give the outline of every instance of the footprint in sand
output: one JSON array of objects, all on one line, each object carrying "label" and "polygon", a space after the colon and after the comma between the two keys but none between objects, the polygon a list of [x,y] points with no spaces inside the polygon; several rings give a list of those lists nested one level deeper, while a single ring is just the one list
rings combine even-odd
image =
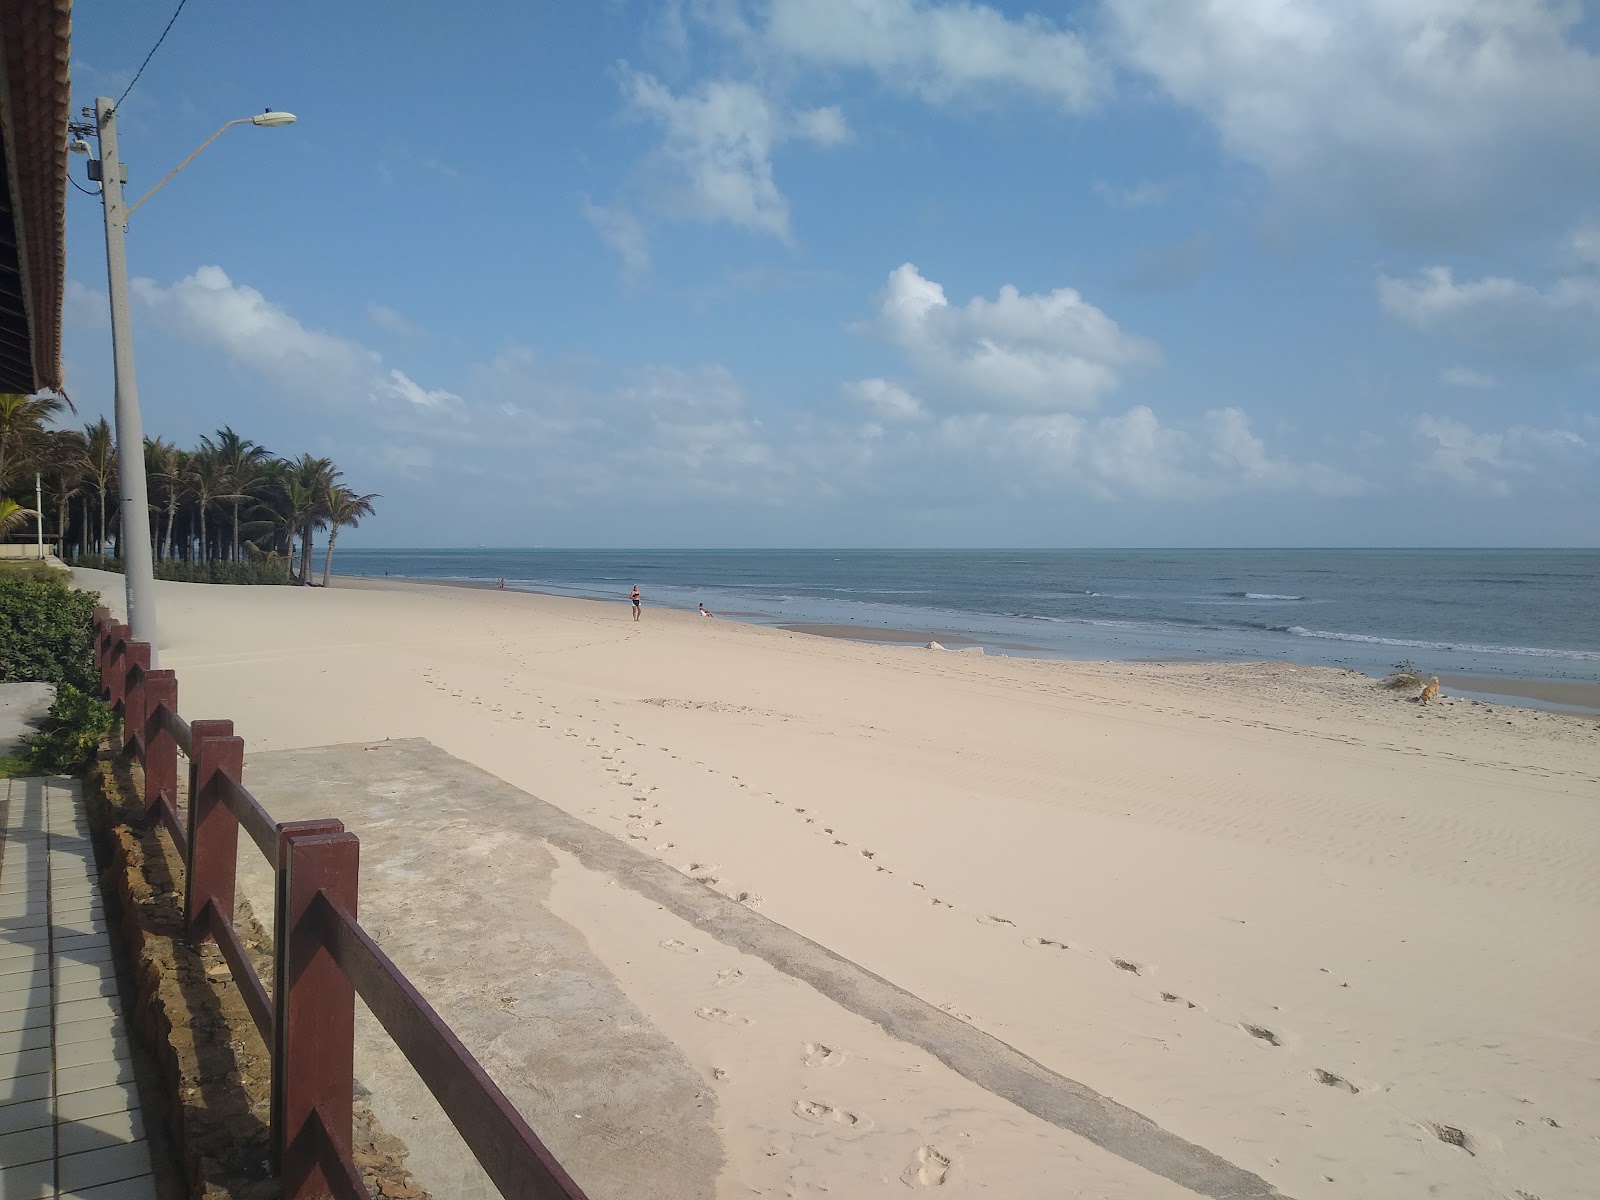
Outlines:
[{"label": "footprint in sand", "polygon": [[1185,999],[1175,993],[1163,991],[1160,994],[1162,1000],[1167,1003],[1176,1005],[1185,1006],[1188,1010],[1193,1010],[1199,1007],[1195,1002]]},{"label": "footprint in sand", "polygon": [[983,915],[975,918],[981,924],[996,926],[1009,926],[1014,927],[1015,923],[1012,921],[1003,917],[992,915]]},{"label": "footprint in sand", "polygon": [[1110,960],[1118,969],[1138,975],[1143,975],[1143,969],[1139,964],[1119,958],[1114,957]]},{"label": "footprint in sand", "polygon": [[951,1166],[951,1158],[930,1145],[923,1145],[917,1149],[901,1177],[901,1182],[910,1187],[931,1187],[944,1185]]},{"label": "footprint in sand", "polygon": [[742,1017],[723,1008],[710,1006],[704,1006],[696,1009],[696,1016],[704,1020],[731,1026],[748,1026],[754,1023],[751,1019]]},{"label": "footprint in sand", "polygon": [[662,948],[683,954],[693,954],[698,953],[698,949],[676,938],[669,938],[658,943]]},{"label": "footprint in sand", "polygon": [[1244,1023],[1239,1027],[1256,1039],[1263,1041],[1274,1047],[1280,1047],[1282,1043],[1281,1039],[1271,1030],[1259,1025]]},{"label": "footprint in sand", "polygon": [[809,1068],[834,1067],[842,1063],[847,1056],[845,1051],[834,1048],[822,1043],[804,1043],[803,1065]]},{"label": "footprint in sand", "polygon": [[834,1106],[819,1102],[801,1099],[796,1101],[793,1112],[805,1119],[818,1124],[836,1124],[850,1128],[861,1129],[870,1127],[870,1121],[865,1117]]},{"label": "footprint in sand", "polygon": [[1352,1095],[1358,1094],[1360,1089],[1348,1080],[1337,1074],[1318,1068],[1313,1070],[1312,1075],[1319,1083],[1342,1090]]},{"label": "footprint in sand", "polygon": [[1025,945],[1034,948],[1041,948],[1061,950],[1065,950],[1069,947],[1063,942],[1041,937],[1025,937],[1023,940]]},{"label": "footprint in sand", "polygon": [[765,903],[765,899],[758,893],[747,891],[740,891],[735,896],[736,901],[749,908],[754,909],[762,907]]},{"label": "footprint in sand", "polygon": [[738,968],[725,968],[719,971],[713,986],[720,987],[728,987],[737,986],[743,983],[746,977],[743,971]]}]

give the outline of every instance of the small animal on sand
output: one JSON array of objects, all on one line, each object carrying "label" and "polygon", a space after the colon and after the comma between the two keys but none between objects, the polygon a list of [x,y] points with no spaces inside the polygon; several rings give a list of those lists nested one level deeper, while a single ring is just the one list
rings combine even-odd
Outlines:
[{"label": "small animal on sand", "polygon": [[1440,697],[1440,684],[1437,676],[1431,676],[1418,698],[1419,702],[1426,704]]}]

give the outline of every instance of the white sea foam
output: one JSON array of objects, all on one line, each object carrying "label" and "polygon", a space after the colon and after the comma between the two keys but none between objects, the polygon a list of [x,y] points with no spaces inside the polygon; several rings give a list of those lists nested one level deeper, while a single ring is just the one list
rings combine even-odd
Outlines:
[{"label": "white sea foam", "polygon": [[1295,595],[1245,592],[1243,598],[1255,600],[1300,601],[1306,597]]},{"label": "white sea foam", "polygon": [[1600,662],[1600,652],[1532,647],[1524,647],[1417,640],[1309,629],[1299,626],[1290,626],[1286,632],[1302,637],[1380,645],[1409,649],[1456,652],[1474,654],[1513,655],[1591,662]]}]

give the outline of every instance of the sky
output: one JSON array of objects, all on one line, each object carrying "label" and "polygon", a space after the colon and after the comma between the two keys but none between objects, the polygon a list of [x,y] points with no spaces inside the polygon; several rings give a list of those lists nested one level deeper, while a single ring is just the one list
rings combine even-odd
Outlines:
[{"label": "sky", "polygon": [[[225,424],[279,453],[329,455],[357,491],[380,493],[376,515],[339,538],[342,546],[769,547],[1600,545],[1600,3],[1565,0],[1105,0],[1036,4],[958,0],[470,0],[464,4],[190,0],[118,113],[131,202],[224,122],[271,107],[298,114],[292,127],[232,129],[131,217],[127,237],[144,432],[188,446]],[[73,189],[68,203],[67,389],[84,421],[112,411],[103,220],[98,200]],[[174,5],[78,0],[72,36],[75,105],[123,93]]]}]

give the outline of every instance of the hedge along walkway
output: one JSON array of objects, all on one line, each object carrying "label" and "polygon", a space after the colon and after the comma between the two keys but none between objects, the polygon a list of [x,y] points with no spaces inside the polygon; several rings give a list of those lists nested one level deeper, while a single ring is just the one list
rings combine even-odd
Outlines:
[{"label": "hedge along walkway", "polygon": [[156,1185],[133,1073],[107,926],[95,880],[96,870],[80,785],[67,777],[37,777],[0,780],[0,1025],[0,1131],[0,1200],[64,1197],[129,1200],[156,1200]]}]

